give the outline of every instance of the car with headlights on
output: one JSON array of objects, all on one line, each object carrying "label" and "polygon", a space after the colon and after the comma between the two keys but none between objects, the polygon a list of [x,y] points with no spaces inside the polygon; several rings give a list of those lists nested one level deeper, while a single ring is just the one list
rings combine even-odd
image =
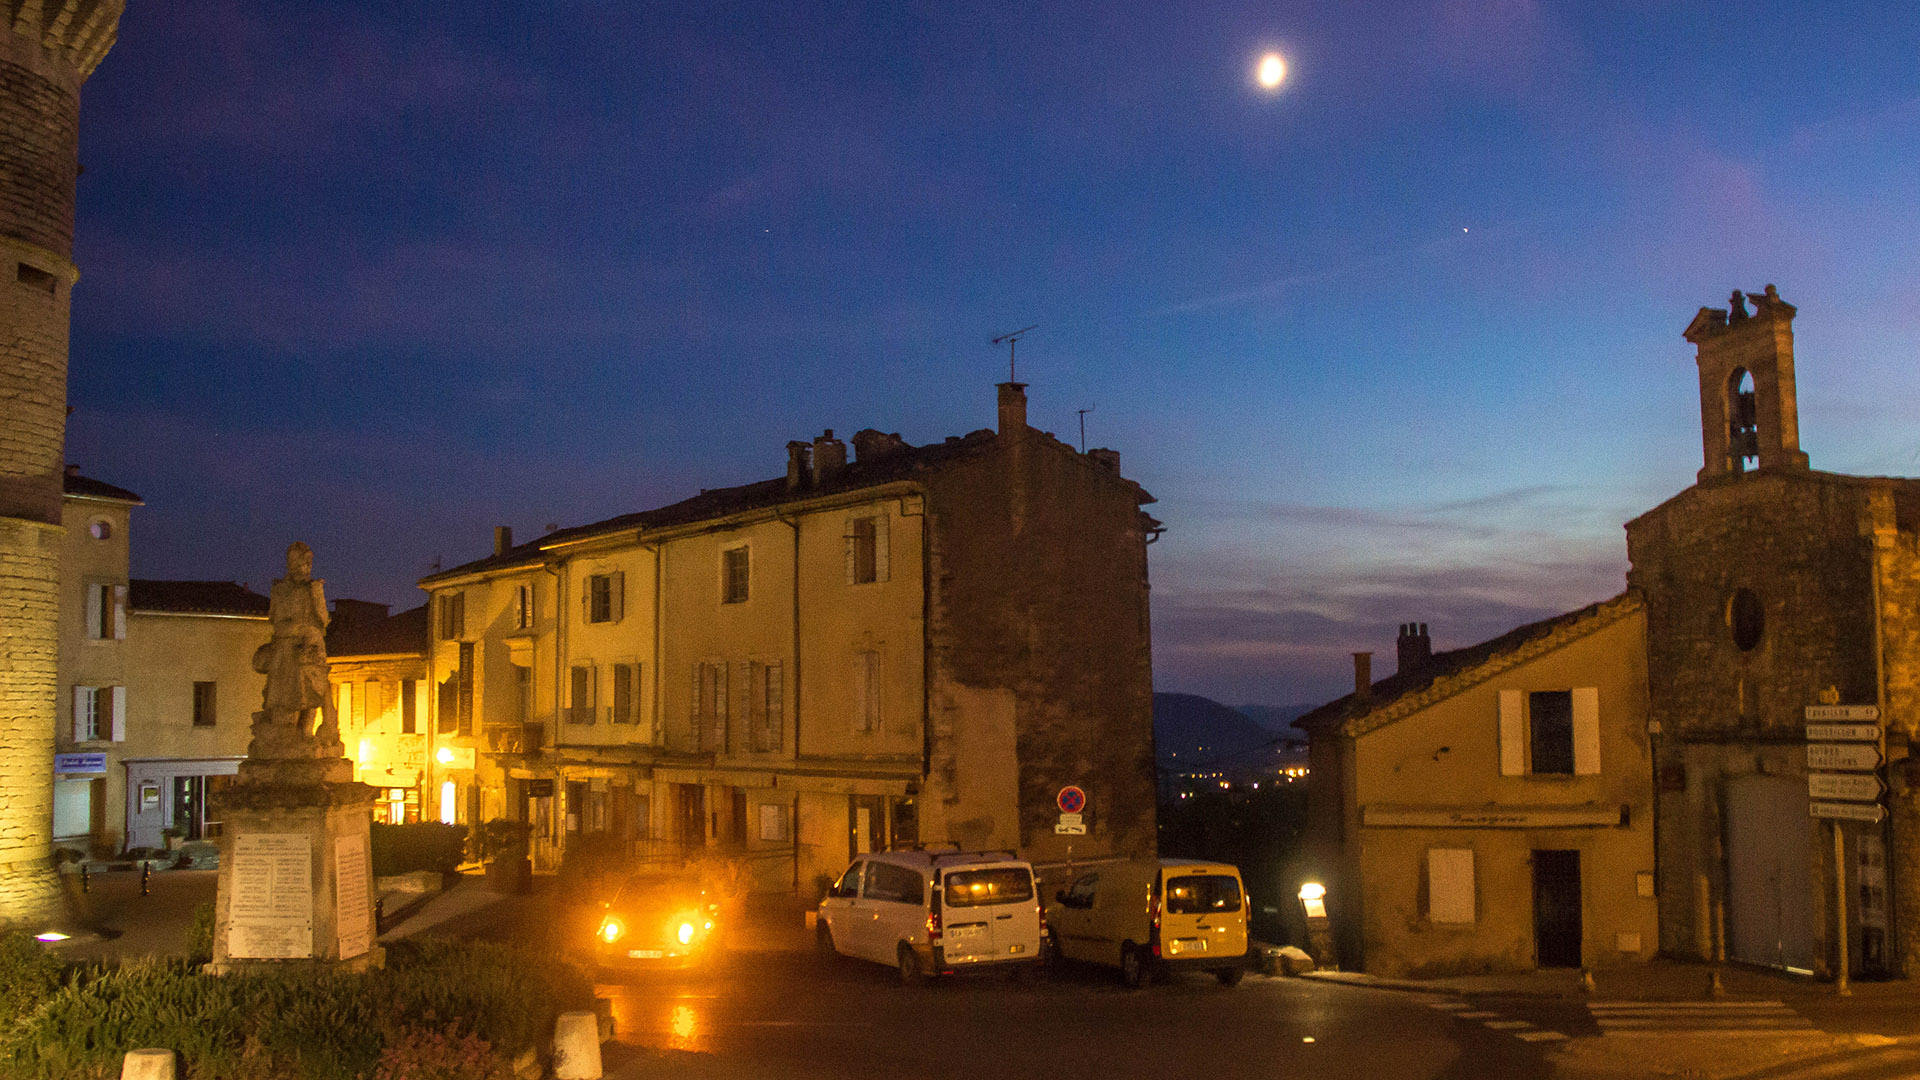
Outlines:
[{"label": "car with headlights on", "polygon": [[693,875],[643,871],[626,877],[611,900],[607,901],[594,937],[594,958],[602,969],[693,966],[717,951],[720,935],[720,906],[715,896]]}]

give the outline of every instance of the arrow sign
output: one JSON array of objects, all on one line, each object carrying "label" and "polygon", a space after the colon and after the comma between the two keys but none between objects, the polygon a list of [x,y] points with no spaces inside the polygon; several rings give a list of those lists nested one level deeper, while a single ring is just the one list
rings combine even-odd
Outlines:
[{"label": "arrow sign", "polygon": [[1877,705],[1818,705],[1805,707],[1805,719],[1811,721],[1874,721],[1879,719],[1879,709]]},{"label": "arrow sign", "polygon": [[1813,773],[1808,776],[1809,795],[1816,799],[1843,800],[1865,802],[1874,802],[1879,800],[1884,792],[1884,786],[1876,775],[1865,773]]},{"label": "arrow sign", "polygon": [[1806,736],[1809,742],[1820,741],[1855,741],[1878,742],[1881,730],[1877,723],[1809,723],[1805,725]]},{"label": "arrow sign", "polygon": [[1807,768],[1812,769],[1855,771],[1872,771],[1881,764],[1881,754],[1877,745],[1866,743],[1809,743],[1807,749]]},{"label": "arrow sign", "polygon": [[1859,821],[1873,823],[1878,823],[1885,815],[1885,808],[1879,804],[1810,802],[1810,816],[1815,818]]}]

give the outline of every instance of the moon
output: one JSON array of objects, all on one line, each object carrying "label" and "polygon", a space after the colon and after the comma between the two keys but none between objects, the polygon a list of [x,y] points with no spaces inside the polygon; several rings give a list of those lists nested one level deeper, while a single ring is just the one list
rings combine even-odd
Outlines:
[{"label": "moon", "polygon": [[1260,85],[1267,90],[1276,90],[1284,81],[1287,71],[1285,60],[1277,53],[1269,52],[1262,57],[1257,66],[1256,77]]}]

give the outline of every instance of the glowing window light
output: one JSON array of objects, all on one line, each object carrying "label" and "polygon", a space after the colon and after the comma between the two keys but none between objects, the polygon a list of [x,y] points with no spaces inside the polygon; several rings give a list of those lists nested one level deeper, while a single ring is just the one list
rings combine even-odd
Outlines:
[{"label": "glowing window light", "polygon": [[447,780],[442,783],[440,791],[440,822],[444,824],[457,824],[457,794],[455,781]]}]

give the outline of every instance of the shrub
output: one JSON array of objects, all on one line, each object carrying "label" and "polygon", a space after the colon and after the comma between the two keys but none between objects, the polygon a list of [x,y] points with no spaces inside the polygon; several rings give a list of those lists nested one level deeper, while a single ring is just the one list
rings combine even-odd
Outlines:
[{"label": "shrub", "polygon": [[62,964],[26,930],[0,931],[0,1027],[4,1027],[11,1019],[24,1017],[36,1010],[60,988]]},{"label": "shrub", "polygon": [[439,1028],[409,1024],[396,1026],[381,1052],[373,1074],[373,1080],[491,1080],[511,1075],[510,1065],[494,1052],[487,1041],[454,1025]]},{"label": "shrub", "polygon": [[203,965],[211,961],[215,926],[215,908],[211,902],[198,904],[194,909],[192,920],[186,934],[186,950],[189,963],[195,965]]},{"label": "shrub", "polygon": [[464,826],[423,822],[407,824],[372,824],[370,836],[372,864],[374,876],[387,876],[423,870],[447,873],[456,869],[465,858],[467,831]]}]

